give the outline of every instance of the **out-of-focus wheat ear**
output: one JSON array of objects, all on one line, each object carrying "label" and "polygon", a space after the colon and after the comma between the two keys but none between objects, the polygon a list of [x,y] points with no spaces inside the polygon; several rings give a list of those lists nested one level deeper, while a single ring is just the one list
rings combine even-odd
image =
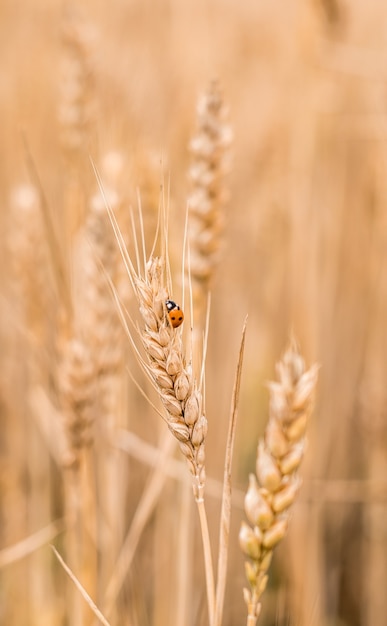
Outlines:
[{"label": "out-of-focus wheat ear", "polygon": [[[91,199],[87,218],[85,223],[81,263],[78,274],[84,274],[80,301],[82,322],[82,334],[89,348],[95,367],[95,374],[97,379],[96,398],[98,406],[97,419],[95,426],[96,450],[98,462],[95,468],[101,512],[107,528],[112,532],[100,533],[98,547],[100,551],[99,571],[100,581],[104,584],[109,576],[120,547],[121,536],[117,530],[124,517],[125,483],[122,479],[125,471],[121,457],[111,448],[110,441],[117,428],[123,426],[122,395],[123,397],[124,333],[119,320],[116,302],[112,296],[110,284],[117,290],[121,289],[119,283],[122,278],[122,261],[103,198],[98,190]],[[110,167],[103,167],[105,179],[110,185],[104,189],[111,210],[118,219],[122,207],[122,203],[119,192],[118,169],[119,163],[110,163]],[[122,292],[118,296],[122,300]]]},{"label": "out-of-focus wheat ear", "polygon": [[91,357],[90,351],[82,338],[78,337],[68,341],[59,370],[59,391],[69,445],[70,456],[64,460],[64,466],[78,468],[82,450],[90,446],[93,438],[92,429],[95,413],[96,372],[94,362]]},{"label": "out-of-focus wheat ear", "polygon": [[224,207],[229,195],[225,183],[225,176],[230,166],[230,146],[232,139],[231,127],[226,123],[227,111],[218,83],[213,81],[199,99],[197,109],[197,128],[189,147],[192,155],[192,162],[189,172],[191,189],[188,201],[189,209],[188,236],[190,251],[190,272],[192,283],[195,312],[202,315],[207,303],[207,295],[219,260],[224,226]]},{"label": "out-of-focus wheat ear", "polygon": [[[33,357],[35,365],[39,363],[40,373],[42,374],[43,356],[47,357],[49,352],[44,351],[43,341],[49,343],[46,347],[52,350],[52,338],[48,330],[47,320],[51,317],[53,324],[57,315],[56,304],[50,294],[56,289],[61,306],[59,312],[61,327],[61,334],[68,337],[70,324],[72,319],[72,303],[62,256],[51,215],[38,179],[32,157],[28,155],[31,172],[37,180],[38,187],[28,184],[21,185],[15,188],[10,200],[10,236],[12,240],[9,245],[13,268],[23,308],[24,321],[29,332],[28,339],[34,344]],[[52,364],[46,362],[46,377],[52,376]]]},{"label": "out-of-focus wheat ear", "polygon": [[275,546],[284,538],[288,525],[290,508],[294,502],[300,485],[298,473],[305,447],[305,434],[308,420],[313,409],[313,398],[317,380],[318,366],[314,365],[306,371],[304,361],[293,338],[277,367],[278,381],[269,383],[270,397],[269,419],[264,438],[259,441],[255,473],[250,474],[248,490],[245,499],[245,512],[249,523],[242,522],[239,537],[240,547],[248,559],[245,564],[248,587],[244,589],[244,598],[248,609],[247,625],[252,626],[256,624],[261,608],[260,599],[266,587],[268,578],[267,573]]},{"label": "out-of-focus wheat ear", "polygon": [[[89,436],[84,437],[89,419],[84,416],[89,411],[92,397],[97,391],[96,378],[98,378],[98,411],[102,414],[109,414],[104,395],[111,396],[103,382],[112,378],[122,362],[122,343],[120,339],[121,328],[118,322],[116,305],[112,297],[108,280],[114,284],[119,270],[120,257],[103,198],[97,192],[90,202],[89,211],[74,258],[75,272],[74,281],[77,294],[74,305],[74,315],[71,338],[63,345],[63,357],[58,376],[62,402],[67,416],[69,438],[72,443],[74,451],[84,447]],[[115,214],[119,211],[121,204],[118,196],[114,191],[106,190],[111,209]],[[83,399],[80,404],[74,403],[73,397],[80,394]]]},{"label": "out-of-focus wheat ear", "polygon": [[[89,346],[96,364],[97,375],[106,377],[116,372],[122,362],[122,342],[120,338],[122,331],[121,326],[117,323],[118,319],[117,307],[111,294],[107,277],[116,285],[121,271],[121,260],[103,198],[97,192],[91,199],[84,230],[83,248],[81,255],[79,272],[82,276],[82,296],[80,300],[79,322],[82,326],[82,332]],[[121,208],[120,196],[113,189],[106,189],[105,192],[112,210],[116,216]]]},{"label": "out-of-focus wheat ear", "polygon": [[75,236],[83,225],[87,210],[87,203],[92,183],[92,174],[89,164],[88,155],[96,152],[96,131],[95,64],[94,60],[95,32],[78,7],[71,6],[65,11],[62,24],[62,49],[59,84],[58,117],[66,183],[63,192],[63,230],[62,234],[65,250],[70,250]]},{"label": "out-of-focus wheat ear", "polygon": [[66,10],[62,25],[62,42],[63,50],[61,66],[60,97],[58,115],[61,131],[61,141],[64,154],[68,160],[70,166],[78,166],[77,160],[80,155],[86,155],[90,149],[91,132],[95,117],[95,85],[93,51],[95,39],[95,32],[91,26],[80,13],[72,7]]},{"label": "out-of-focus wheat ear", "polygon": [[[95,417],[96,375],[94,364],[89,349],[78,331],[73,338],[64,343],[62,350],[62,359],[59,365],[58,373],[59,397],[68,443],[66,451],[68,455],[63,460],[66,516],[67,529],[66,536],[66,554],[72,568],[76,571],[83,569],[89,589],[95,589],[96,562],[95,545],[92,549],[85,533],[86,511],[94,501],[94,495],[90,487],[92,482],[88,475],[90,468],[88,450],[93,442],[93,429]],[[71,623],[83,623],[82,608],[78,595],[69,588],[69,612]]]},{"label": "out-of-focus wheat ear", "polygon": [[[42,343],[45,326],[45,310],[47,310],[47,279],[48,251],[45,243],[44,228],[41,212],[39,194],[32,185],[20,185],[13,190],[10,202],[10,237],[9,246],[15,280],[14,284],[18,289],[18,296],[22,302],[22,308],[23,322],[29,330],[29,338],[36,347]],[[37,353],[34,349],[34,356],[39,356],[39,348]]]}]

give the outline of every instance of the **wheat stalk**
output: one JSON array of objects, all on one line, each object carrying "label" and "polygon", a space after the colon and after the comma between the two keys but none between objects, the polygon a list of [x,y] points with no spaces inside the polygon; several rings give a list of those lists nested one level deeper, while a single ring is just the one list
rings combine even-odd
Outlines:
[{"label": "wheat stalk", "polygon": [[105,626],[111,626],[107,620],[98,608],[97,606],[68,565],[65,562],[59,553],[53,545],[50,546],[59,562],[89,607],[100,623],[101,623]]},{"label": "wheat stalk", "polygon": [[312,409],[313,395],[317,380],[318,366],[314,365],[309,370],[305,370],[305,364],[293,339],[282,359],[277,365],[278,381],[269,383],[270,395],[270,410],[269,419],[264,438],[259,441],[256,466],[256,474],[250,474],[248,490],[245,497],[245,511],[250,525],[242,521],[239,537],[241,549],[249,559],[245,564],[246,572],[249,588],[244,588],[244,598],[248,609],[247,626],[255,626],[261,610],[260,598],[266,587],[268,578],[267,573],[271,560],[274,547],[281,541],[287,530],[289,518],[289,509],[294,502],[300,485],[298,470],[304,454],[306,425]]}]

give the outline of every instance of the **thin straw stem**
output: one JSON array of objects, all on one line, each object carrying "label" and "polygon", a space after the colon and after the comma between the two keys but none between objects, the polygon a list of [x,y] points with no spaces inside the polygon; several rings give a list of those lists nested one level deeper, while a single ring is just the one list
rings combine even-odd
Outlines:
[{"label": "thin straw stem", "polygon": [[105,614],[110,616],[112,611],[118,594],[124,582],[129,569],[142,533],[147,522],[157,503],[166,480],[166,474],[159,470],[168,460],[175,446],[175,441],[166,433],[161,445],[158,461],[150,480],[137,507],[131,526],[125,540],[112,577],[107,587],[105,595],[104,608]]},{"label": "thin straw stem", "polygon": [[99,621],[105,626],[110,626],[110,624],[103,615],[82,585],[65,562],[53,545],[50,545],[57,559],[72,581],[81,594],[84,599]]},{"label": "thin straw stem", "polygon": [[205,565],[205,570],[207,594],[207,598],[209,618],[209,622],[210,626],[213,626],[215,613],[215,598],[214,575],[210,541],[207,517],[203,498],[196,498],[196,503],[198,508],[200,523],[203,546],[203,550]]},{"label": "thin straw stem", "polygon": [[247,317],[246,317],[243,328],[233,391],[227,441],[224,474],[222,502],[220,524],[218,564],[215,613],[214,620],[214,626],[221,626],[223,613],[227,573],[228,552],[231,515],[231,472],[237,416],[240,387],[243,357],[247,323]]}]

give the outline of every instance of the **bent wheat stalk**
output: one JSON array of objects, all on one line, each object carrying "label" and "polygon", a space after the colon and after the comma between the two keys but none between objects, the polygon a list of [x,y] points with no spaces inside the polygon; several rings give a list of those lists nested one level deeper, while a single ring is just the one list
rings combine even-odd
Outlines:
[{"label": "bent wheat stalk", "polygon": [[286,532],[289,519],[289,510],[295,499],[300,485],[298,470],[304,453],[306,425],[312,409],[314,387],[317,381],[318,366],[314,365],[306,372],[304,361],[293,340],[276,368],[280,381],[269,383],[270,395],[270,415],[264,438],[259,441],[256,466],[256,474],[250,474],[249,486],[245,499],[245,511],[250,525],[242,521],[239,537],[241,549],[250,560],[245,562],[246,576],[250,587],[244,589],[244,598],[248,609],[247,626],[255,626],[261,610],[260,598],[266,587],[268,578],[267,573],[271,560],[274,547],[281,541]]}]

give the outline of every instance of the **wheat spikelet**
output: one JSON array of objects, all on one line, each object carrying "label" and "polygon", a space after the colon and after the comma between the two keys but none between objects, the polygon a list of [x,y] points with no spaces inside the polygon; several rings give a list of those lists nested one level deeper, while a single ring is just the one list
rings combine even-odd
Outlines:
[{"label": "wheat spikelet", "polygon": [[309,370],[305,370],[305,363],[293,340],[277,367],[279,382],[270,382],[270,413],[264,439],[259,441],[257,454],[256,475],[250,474],[250,483],[245,499],[245,511],[250,525],[242,521],[239,537],[241,549],[251,559],[245,563],[249,589],[244,588],[244,596],[248,611],[247,626],[253,626],[259,617],[261,606],[260,599],[268,580],[267,573],[271,560],[274,547],[279,543],[286,533],[289,517],[289,509],[295,500],[300,484],[298,472],[305,448],[305,431],[312,408],[313,394],[317,379],[318,368],[315,364]]},{"label": "wheat spikelet", "polygon": [[192,281],[195,306],[203,305],[206,301],[209,287],[218,261],[224,221],[223,208],[228,196],[224,183],[224,179],[228,166],[229,147],[232,139],[231,129],[225,122],[227,111],[218,84],[214,80],[199,100],[197,110],[197,131],[190,144],[193,161],[189,171],[189,176],[191,183],[191,192],[189,198],[189,210],[190,272]]}]

